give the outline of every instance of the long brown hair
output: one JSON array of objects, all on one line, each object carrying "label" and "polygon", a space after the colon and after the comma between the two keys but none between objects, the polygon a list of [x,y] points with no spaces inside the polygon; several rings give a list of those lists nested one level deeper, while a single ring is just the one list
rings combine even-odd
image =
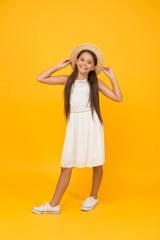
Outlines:
[{"label": "long brown hair", "polygon": [[[95,110],[102,125],[103,123],[103,122],[100,110],[99,101],[99,97],[98,80],[97,75],[95,70],[91,71],[90,71],[87,78],[90,85],[90,94],[89,99],[91,107],[92,117],[93,119],[93,110]],[[68,78],[64,89],[64,110],[66,122],[69,118],[70,108],[70,97],[72,84],[73,84],[78,74],[78,69],[76,63],[74,69],[74,70]],[[91,54],[93,58],[94,62],[94,65],[97,65],[97,56],[90,50],[87,49],[83,50],[78,54],[77,59],[80,57],[83,52],[87,52]]]}]

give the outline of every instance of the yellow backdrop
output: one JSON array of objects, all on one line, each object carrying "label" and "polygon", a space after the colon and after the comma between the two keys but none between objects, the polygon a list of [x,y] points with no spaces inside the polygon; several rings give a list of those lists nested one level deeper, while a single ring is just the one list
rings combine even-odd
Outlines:
[{"label": "yellow backdrop", "polygon": [[[160,169],[159,138],[160,107],[159,92],[160,88],[159,65],[159,38],[160,6],[159,1],[128,1],[122,0],[78,1],[31,1],[8,0],[0,2],[1,46],[1,76],[0,85],[1,107],[1,149],[0,153],[1,161],[1,218],[2,224],[1,239],[45,239],[43,237],[61,239],[65,237],[72,239],[123,239],[151,239],[158,240],[160,236],[158,225],[159,219],[159,189],[160,184],[159,173]],[[112,67],[123,96],[123,102],[116,102],[106,97],[100,93],[100,106],[104,124],[105,146],[105,154],[104,173],[99,192],[99,204],[93,211],[83,213],[80,209],[81,202],[90,195],[92,180],[92,168],[74,168],[72,174],[70,183],[61,201],[61,215],[38,215],[31,213],[31,207],[40,206],[43,202],[51,200],[60,174],[60,162],[65,135],[66,126],[63,109],[64,105],[63,95],[64,85],[49,85],[37,82],[36,76],[47,69],[55,65],[63,59],[69,58],[70,52],[76,45],[87,42],[96,45],[102,50],[105,58],[105,66]],[[112,88],[109,78],[102,72],[98,76],[108,87]],[[72,70],[70,65],[53,75],[70,74]]]}]

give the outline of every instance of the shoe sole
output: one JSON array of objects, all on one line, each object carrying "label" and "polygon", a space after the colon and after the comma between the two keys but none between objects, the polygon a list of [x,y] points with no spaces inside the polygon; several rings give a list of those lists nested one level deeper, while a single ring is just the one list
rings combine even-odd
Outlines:
[{"label": "shoe sole", "polygon": [[32,210],[33,213],[42,214],[46,214],[44,213],[51,214],[59,214],[61,212],[59,211],[49,211],[43,212],[45,211],[40,211],[33,209]]},{"label": "shoe sole", "polygon": [[85,207],[81,206],[81,210],[86,211],[92,210],[98,203],[98,201],[94,206],[90,207]]}]

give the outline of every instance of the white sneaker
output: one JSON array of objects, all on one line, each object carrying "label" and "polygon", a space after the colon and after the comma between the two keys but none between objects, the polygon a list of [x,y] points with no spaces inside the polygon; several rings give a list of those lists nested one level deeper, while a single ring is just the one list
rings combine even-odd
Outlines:
[{"label": "white sneaker", "polygon": [[89,197],[82,203],[81,210],[83,210],[87,211],[93,209],[98,203],[98,197],[96,200],[95,198],[90,196],[91,197]]},{"label": "white sneaker", "polygon": [[59,204],[55,206],[51,207],[52,206],[48,203],[50,202],[46,202],[44,203],[39,207],[33,207],[32,210],[33,213],[41,214],[45,213],[56,214],[60,213],[60,206]]}]

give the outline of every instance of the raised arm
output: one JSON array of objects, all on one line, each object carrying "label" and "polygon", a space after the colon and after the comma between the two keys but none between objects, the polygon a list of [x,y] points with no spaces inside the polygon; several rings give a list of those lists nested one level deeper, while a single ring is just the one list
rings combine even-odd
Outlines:
[{"label": "raised arm", "polygon": [[50,75],[56,72],[62,68],[68,65],[70,61],[69,59],[65,59],[61,61],[61,62],[54,66],[50,68],[39,74],[36,78],[36,80],[42,83],[54,85],[65,85],[66,82],[69,76],[67,75],[51,76]]},{"label": "raised arm", "polygon": [[99,90],[100,90],[102,94],[111,99],[118,102],[122,102],[123,101],[123,97],[120,89],[113,72],[111,68],[107,67],[103,67],[102,69],[104,72],[109,78],[111,82],[113,89],[113,90],[108,87],[104,82],[99,79],[98,80],[98,84]]}]

